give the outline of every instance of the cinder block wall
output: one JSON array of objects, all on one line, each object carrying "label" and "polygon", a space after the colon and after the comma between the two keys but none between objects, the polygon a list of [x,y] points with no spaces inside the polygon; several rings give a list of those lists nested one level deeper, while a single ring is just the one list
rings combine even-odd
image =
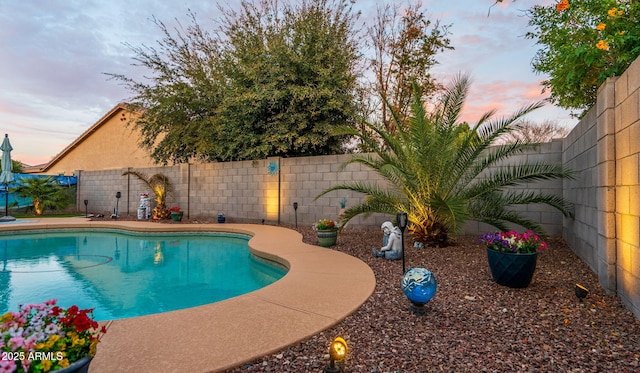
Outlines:
[{"label": "cinder block wall", "polygon": [[[310,225],[322,218],[336,219],[341,208],[340,201],[346,197],[348,207],[362,202],[363,196],[353,192],[341,191],[332,192],[315,200],[316,196],[323,190],[341,182],[361,180],[384,185],[384,181],[376,174],[355,163],[341,169],[342,164],[350,158],[349,154],[313,157],[285,158],[274,157],[265,160],[193,164],[184,164],[163,167],[96,171],[76,171],[79,181],[77,200],[78,210],[84,211],[83,199],[89,201],[88,210],[92,213],[111,214],[116,206],[116,192],[121,191],[121,199],[117,202],[120,215],[136,215],[141,193],[150,191],[145,184],[133,175],[123,175],[127,170],[137,171],[150,176],[157,173],[167,175],[175,190],[167,199],[167,206],[179,206],[188,217],[213,219],[219,213],[224,213],[228,222],[238,222],[280,224]],[[366,219],[358,217],[349,222],[350,226],[377,226],[393,217],[374,214]],[[295,201],[298,206],[297,211],[292,207]]]},{"label": "cinder block wall", "polygon": [[565,220],[563,236],[575,252],[597,273],[601,285],[610,292],[615,292],[636,316],[640,318],[640,59],[638,59],[619,78],[610,78],[599,88],[597,103],[563,141],[563,162],[578,172],[576,180],[564,182],[564,197],[576,205],[576,220]]},{"label": "cinder block wall", "polygon": [[563,197],[568,201],[573,202],[575,219],[564,219],[564,238],[577,254],[597,273],[596,251],[598,244],[598,204],[596,198],[596,194],[598,179],[597,165],[595,159],[597,155],[596,122],[596,112],[594,107],[579,123],[564,140],[563,162],[565,166],[575,171],[575,180],[564,180],[563,191]]},{"label": "cinder block wall", "polygon": [[[229,222],[267,223],[271,224],[310,225],[322,218],[336,219],[341,208],[340,201],[346,198],[347,207],[362,203],[364,196],[351,191],[334,191],[316,199],[319,193],[332,186],[351,181],[365,181],[385,188],[387,182],[374,172],[357,163],[353,163],[343,167],[351,155],[330,155],[313,157],[283,158],[276,157],[263,160],[196,164],[183,164],[164,167],[99,171],[79,171],[78,206],[82,210],[84,198],[89,200],[89,211],[94,213],[111,214],[116,205],[116,192],[120,191],[123,197],[118,201],[120,214],[136,216],[140,193],[151,191],[136,176],[122,174],[129,170],[141,172],[149,176],[158,173],[166,175],[173,185],[174,191],[167,199],[168,207],[178,205],[189,218],[214,218],[219,213],[224,213]],[[542,205],[519,206],[527,217],[540,222],[550,235],[562,235],[562,215],[550,207]],[[560,141],[553,141],[510,161],[517,162],[538,159],[552,163],[560,163],[562,146]],[[360,216],[351,220],[348,225],[378,227],[386,220],[394,220],[394,216],[373,214],[367,218]],[[527,189],[539,190],[558,195],[562,195],[562,182],[557,180],[529,184]],[[464,231],[468,234],[480,234],[496,228],[470,221]],[[292,207],[295,201],[298,206],[297,211]]]},{"label": "cinder block wall", "polygon": [[640,58],[629,67],[625,73],[616,80],[614,88],[615,106],[613,115],[615,119],[615,125],[607,124],[608,129],[613,127],[615,142],[615,183],[615,188],[610,191],[616,195],[608,201],[611,205],[615,204],[615,210],[606,205],[608,211],[613,211],[608,215],[615,215],[615,225],[611,224],[612,228],[607,237],[615,241],[615,247],[611,244],[603,255],[607,260],[607,264],[615,263],[615,274],[617,291],[623,302],[629,306],[636,316],[640,317],[640,160]]},{"label": "cinder block wall", "polygon": [[[127,179],[120,175],[126,170],[112,169],[114,170],[92,171],[76,171],[75,174],[78,175],[77,194],[77,205],[79,211],[85,212],[84,200],[88,201],[87,209],[89,213],[101,213],[107,215],[113,214],[117,202],[119,211],[126,211],[127,191]],[[117,201],[116,194],[119,190],[122,194],[121,200]]]},{"label": "cinder block wall", "polygon": [[[281,158],[281,221],[288,224],[294,224],[296,219],[296,212],[293,208],[293,203],[298,202],[297,217],[298,224],[310,225],[322,218],[336,219],[340,210],[340,201],[346,197],[348,207],[356,205],[362,202],[364,197],[358,193],[347,191],[337,191],[331,192],[317,199],[316,198],[323,190],[342,183],[360,180],[383,186],[387,184],[380,176],[359,164],[350,164],[343,168],[344,163],[350,159],[351,155],[329,155],[325,156],[290,158]],[[379,214],[373,214],[368,218],[356,217],[348,223],[353,226],[380,226],[384,221],[396,218]]]}]

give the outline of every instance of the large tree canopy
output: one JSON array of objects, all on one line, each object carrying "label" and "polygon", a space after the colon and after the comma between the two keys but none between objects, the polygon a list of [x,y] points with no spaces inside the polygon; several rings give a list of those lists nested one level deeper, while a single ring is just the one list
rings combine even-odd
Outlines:
[{"label": "large tree canopy", "polygon": [[124,83],[135,95],[131,100],[132,106],[143,109],[135,124],[141,130],[143,146],[150,150],[153,158],[159,163],[184,162],[194,158],[209,161],[256,159],[272,156],[320,155],[339,152],[346,137],[331,134],[333,126],[352,123],[355,111],[356,67],[359,56],[353,22],[357,17],[347,0],[308,0],[296,5],[279,0],[260,0],[256,2],[242,1],[239,10],[219,8],[224,16],[215,33],[209,33],[197,23],[195,14],[191,14],[191,25],[170,30],[160,20],[154,20],[164,34],[158,49],[146,46],[130,48],[136,53],[136,64],[151,71],[152,75],[143,81],[117,74],[107,74]]},{"label": "large tree canopy", "polygon": [[221,150],[221,159],[253,159],[268,156],[295,156],[333,154],[340,152],[345,138],[331,134],[335,125],[352,124],[355,111],[356,65],[359,55],[354,27],[355,16],[346,1],[312,0],[293,6],[288,3],[280,4],[274,0],[262,0],[259,7],[244,1],[240,13],[226,11],[223,31],[229,38],[229,43],[224,50],[224,71],[229,83],[219,114],[220,125],[228,131],[220,134],[224,144]]}]

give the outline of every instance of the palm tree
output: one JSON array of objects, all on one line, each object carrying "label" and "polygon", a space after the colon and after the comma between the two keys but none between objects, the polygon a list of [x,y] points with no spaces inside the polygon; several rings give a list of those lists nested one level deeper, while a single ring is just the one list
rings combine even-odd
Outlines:
[{"label": "palm tree", "polygon": [[18,178],[18,186],[12,188],[11,192],[19,195],[23,197],[31,199],[36,215],[42,215],[44,210],[49,209],[64,210],[72,203],[73,197],[67,189],[59,185],[53,177],[42,177],[24,178]]},{"label": "palm tree", "polygon": [[172,216],[166,205],[166,201],[169,194],[173,192],[173,188],[167,176],[159,173],[149,177],[144,173],[136,171],[128,171],[122,174],[123,176],[128,175],[133,175],[146,184],[156,197],[156,205],[153,210],[152,214],[152,218],[157,220],[164,219],[168,219]]},{"label": "palm tree", "polygon": [[533,203],[547,204],[559,210],[566,216],[572,216],[571,206],[560,197],[541,192],[519,191],[516,187],[530,182],[571,177],[572,172],[559,165],[551,165],[539,162],[506,165],[509,158],[537,145],[529,142],[518,141],[504,145],[494,145],[497,138],[516,129],[515,125],[520,118],[543,105],[539,102],[523,107],[510,117],[490,121],[495,111],[485,113],[474,127],[459,123],[459,117],[470,85],[468,76],[457,76],[445,90],[442,97],[431,113],[427,113],[417,88],[408,124],[402,125],[395,115],[398,131],[393,136],[380,125],[365,123],[365,131],[360,132],[344,127],[337,131],[358,138],[373,154],[357,154],[344,164],[360,163],[375,171],[388,182],[388,188],[364,181],[347,182],[330,187],[319,194],[316,199],[334,190],[349,190],[365,194],[366,198],[361,204],[348,208],[342,216],[342,226],[355,216],[377,212],[395,215],[400,210],[408,213],[409,227],[416,241],[429,245],[446,246],[449,234],[459,233],[467,220],[475,220],[489,224],[501,230],[508,230],[508,223],[517,224],[544,236],[542,227],[509,207]]}]

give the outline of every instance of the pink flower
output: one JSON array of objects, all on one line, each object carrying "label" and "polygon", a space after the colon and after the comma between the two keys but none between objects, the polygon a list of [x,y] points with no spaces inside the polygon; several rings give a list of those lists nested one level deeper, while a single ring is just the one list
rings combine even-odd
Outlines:
[{"label": "pink flower", "polygon": [[[0,360],[0,372],[14,372],[16,369],[16,365],[14,361],[12,360]],[[28,370],[28,366],[24,368],[26,369],[24,370]]]},{"label": "pink flower", "polygon": [[22,336],[15,336],[11,338],[10,338],[8,343],[11,347],[12,349],[12,351],[16,351],[18,349],[23,347],[24,345],[24,340]]}]

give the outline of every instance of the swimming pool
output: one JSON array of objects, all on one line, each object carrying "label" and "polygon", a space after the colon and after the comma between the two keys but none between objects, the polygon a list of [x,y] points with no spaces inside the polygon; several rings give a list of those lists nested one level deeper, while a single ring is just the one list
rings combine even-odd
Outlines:
[{"label": "swimming pool", "polygon": [[94,315],[97,320],[111,320],[164,312],[208,304],[247,293],[271,284],[284,276],[286,268],[254,257],[248,250],[248,236],[222,233],[166,233],[141,234],[102,230],[37,232],[4,235],[0,248],[0,313],[17,309],[19,304],[38,303],[54,298],[58,299],[58,305],[66,307],[75,304],[82,308],[95,308]]}]

